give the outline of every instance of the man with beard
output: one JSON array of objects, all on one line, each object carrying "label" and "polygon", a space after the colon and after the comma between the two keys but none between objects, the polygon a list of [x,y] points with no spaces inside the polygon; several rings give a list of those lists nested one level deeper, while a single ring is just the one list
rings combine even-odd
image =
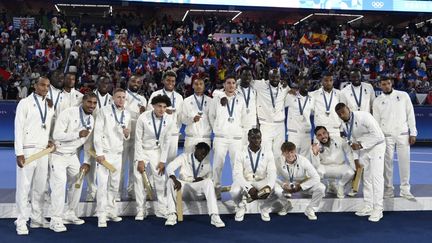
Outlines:
[{"label": "man with beard", "polygon": [[287,129],[288,141],[296,144],[297,152],[303,156],[309,159],[310,158],[311,138],[311,126],[310,117],[314,102],[314,99],[308,95],[309,83],[307,80],[300,78],[298,83],[299,87],[297,94],[287,94],[285,101],[285,106],[288,107],[287,122]]},{"label": "man with beard", "polygon": [[[92,143],[89,139],[91,133],[94,127],[94,119],[92,114],[97,104],[96,94],[90,93],[83,96],[83,104],[79,107],[72,107],[61,112],[57,120],[53,134],[53,138],[56,145],[56,150],[52,155],[50,167],[51,209],[50,207],[51,214],[50,229],[56,232],[62,232],[67,230],[64,224],[71,224],[80,225],[84,223],[84,220],[78,218],[75,212],[77,208],[82,190],[74,187],[76,181],[81,170],[85,172],[89,170],[90,164],[83,163],[81,166],[77,154],[77,150],[84,145],[86,150],[90,149]],[[67,209],[64,213],[66,187],[68,188],[67,197]]]},{"label": "man with beard", "polygon": [[256,80],[250,84],[256,90],[257,96],[256,104],[257,108],[257,115],[259,124],[259,128],[262,134],[262,143],[272,147],[274,157],[276,159],[281,156],[280,147],[285,140],[285,106],[284,104],[286,96],[290,89],[288,86],[281,84],[279,70],[274,69],[269,72],[269,80]]},{"label": "man with beard", "polygon": [[131,134],[130,139],[124,143],[124,148],[122,158],[122,167],[118,199],[124,194],[125,189],[124,180],[127,172],[128,176],[128,181],[126,190],[130,199],[134,199],[135,197],[133,177],[134,178],[133,170],[134,172],[134,159],[135,129],[137,120],[140,115],[144,112],[147,105],[147,101],[145,97],[139,94],[138,93],[143,83],[142,79],[135,75],[130,77],[128,84],[128,88],[126,91],[126,97],[125,108],[131,115],[131,126],[130,124]]},{"label": "man with beard", "polygon": [[[54,114],[53,108],[49,106],[46,98],[50,85],[49,79],[45,77],[40,77],[36,83],[34,92],[33,94],[19,101],[16,111],[15,124],[15,150],[17,166],[16,175],[17,180],[16,193],[17,221],[15,221],[16,229],[18,235],[28,235],[28,229],[26,224],[29,218],[31,218],[30,228],[48,227],[49,223],[43,216],[44,193],[46,189],[48,166],[48,156],[45,156],[27,165],[25,163],[26,158],[46,148],[55,145],[49,139],[52,118]],[[31,210],[28,210],[30,201]]]},{"label": "man with beard", "polygon": [[314,126],[325,126],[332,138],[333,137],[340,136],[341,123],[334,109],[337,103],[339,103],[340,97],[340,90],[333,88],[333,74],[330,72],[325,72],[322,76],[322,88],[319,89],[310,94],[314,99],[314,105],[313,109],[314,113]]},{"label": "man with beard", "polygon": [[[112,104],[112,97],[109,93],[111,90],[111,80],[106,76],[103,75],[98,78],[97,86],[97,90],[93,92],[96,94],[97,101],[97,105],[92,113],[93,117],[96,118],[98,112],[104,107]],[[84,157],[84,161],[88,162],[90,166],[87,175],[87,192],[86,201],[94,201],[96,196],[96,165],[97,167],[96,160],[89,155],[87,150],[84,151],[85,156]],[[92,144],[93,138],[93,133],[91,133],[89,139]]]},{"label": "man with beard", "polygon": [[51,83],[48,94],[47,95],[47,99],[51,102],[52,102],[54,110],[58,116],[59,112],[60,113],[57,109],[63,101],[63,95],[64,77],[63,73],[61,71],[55,70],[51,76],[50,83]]},{"label": "man with beard", "polygon": [[248,145],[248,133],[250,129],[257,127],[257,116],[256,105],[257,93],[255,89],[251,87],[251,83],[253,79],[252,73],[249,68],[244,68],[241,74],[239,86],[237,89],[237,93],[242,96],[245,102],[246,106],[246,111],[247,115],[246,120],[246,124],[243,125],[243,145]]},{"label": "man with beard", "polygon": [[397,151],[400,179],[400,196],[413,201],[414,197],[410,191],[410,145],[415,144],[417,133],[414,109],[409,97],[407,93],[393,89],[393,82],[391,78],[387,77],[383,77],[379,83],[383,92],[375,101],[373,105],[373,115],[378,122],[385,135],[386,147],[384,177],[385,180],[384,185],[385,190],[384,195],[385,199],[394,197],[393,174],[393,161],[395,146]]},{"label": "man with beard", "polygon": [[209,120],[209,110],[212,100],[213,99],[204,94],[205,88],[204,79],[198,78],[193,81],[194,94],[185,99],[183,103],[182,114],[182,123],[186,125],[185,132],[186,135],[184,145],[184,149],[186,153],[192,152],[196,144],[200,142],[204,142],[211,145],[210,137],[212,130]]},{"label": "man with beard", "polygon": [[375,98],[375,93],[374,89],[371,84],[365,82],[361,82],[361,73],[359,69],[355,69],[350,72],[349,77],[351,83],[341,90],[341,94],[340,98],[341,102],[346,104],[350,110],[355,111],[364,111],[371,112],[373,102]]},{"label": "man with beard", "polygon": [[369,112],[361,111],[350,111],[348,107],[342,103],[336,105],[335,110],[340,118],[344,123],[344,129],[352,149],[359,152],[360,156],[359,160],[364,169],[364,181],[363,185],[364,203],[363,207],[355,213],[358,216],[369,216],[368,221],[377,222],[383,217],[383,202],[384,180],[383,176],[384,166],[384,156],[386,147],[383,133],[378,123]]},{"label": "man with beard", "polygon": [[[321,126],[317,126],[314,131],[316,137],[319,142],[312,145],[312,153],[311,160],[318,173],[322,179],[338,179],[338,183],[336,189],[336,194],[338,198],[344,198],[345,193],[344,189],[346,184],[354,178],[354,168],[360,166],[358,160],[354,160],[351,149],[347,142],[340,137],[332,138],[329,134],[326,128]],[[355,193],[352,190],[349,195],[354,197]],[[348,164],[345,163],[346,157],[348,160]]]},{"label": "man with beard", "polygon": [[[172,126],[170,134],[170,140],[169,138],[170,143],[167,161],[172,161],[177,155],[178,147],[179,133],[181,126],[181,112],[183,101],[183,97],[179,93],[175,91],[175,87],[177,75],[174,71],[168,70],[164,75],[163,80],[164,88],[160,90],[156,91],[152,93],[149,99],[149,104],[151,104],[151,100],[158,95],[165,95],[169,97],[171,101],[171,106],[166,109],[167,114],[171,115],[176,126]],[[152,110],[154,106],[148,105],[147,109]]]},{"label": "man with beard", "polygon": [[67,73],[65,77],[64,84],[63,99],[64,99],[62,103],[61,104],[61,110],[60,112],[70,107],[76,106],[80,106],[82,102],[82,100],[83,94],[76,90],[75,87],[76,77],[74,73]]}]

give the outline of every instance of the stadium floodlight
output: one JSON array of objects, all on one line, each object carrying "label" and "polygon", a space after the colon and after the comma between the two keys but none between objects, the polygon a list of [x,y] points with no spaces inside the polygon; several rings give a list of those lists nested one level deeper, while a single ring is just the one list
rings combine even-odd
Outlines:
[{"label": "stadium floodlight", "polygon": [[294,25],[296,25],[315,15],[318,16],[331,16],[348,17],[356,17],[353,19],[348,21],[347,23],[350,24],[354,22],[363,18],[364,17],[363,15],[345,14],[327,13],[313,13],[315,14],[310,14],[307,16],[294,23]]},{"label": "stadium floodlight", "polygon": [[299,24],[299,23],[304,21],[309,18],[313,16],[315,14],[309,14],[309,15],[301,19],[295,23],[293,24],[295,25]]},{"label": "stadium floodlight", "polygon": [[197,9],[190,9],[186,11],[182,19],[182,21],[183,23],[189,13],[192,12],[196,12],[213,13],[233,13],[237,14],[230,20],[232,21],[238,17],[243,12],[236,10],[221,10]]},{"label": "stadium floodlight", "polygon": [[363,18],[365,16],[362,15],[354,19],[347,22],[349,24],[353,23],[354,22]]},{"label": "stadium floodlight", "polygon": [[54,5],[57,11],[60,12],[60,10],[57,5],[56,3],[55,5]]}]

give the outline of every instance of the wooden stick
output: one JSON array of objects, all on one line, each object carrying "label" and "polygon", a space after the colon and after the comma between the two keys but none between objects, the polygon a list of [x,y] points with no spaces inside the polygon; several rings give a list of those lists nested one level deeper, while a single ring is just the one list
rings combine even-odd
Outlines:
[{"label": "wooden stick", "polygon": [[229,192],[231,190],[231,186],[225,186],[221,187],[221,192]]},{"label": "wooden stick", "polygon": [[[104,160],[101,164],[106,168],[112,173],[115,173],[117,171],[115,167],[110,163],[106,160]],[[90,156],[96,159],[97,157],[97,156],[94,150],[89,150],[86,152],[88,152]]]},{"label": "wooden stick", "polygon": [[26,165],[45,156],[54,151],[55,149],[54,145],[53,147],[49,147],[32,155],[25,159],[25,160],[24,164]]},{"label": "wooden stick", "polygon": [[183,203],[181,189],[178,189],[176,195],[176,203],[177,219],[180,222],[184,221],[183,220]]},{"label": "wooden stick", "polygon": [[78,177],[78,178],[75,184],[75,188],[77,189],[81,188],[82,183],[85,175],[87,173],[83,170],[80,170]]},{"label": "wooden stick", "polygon": [[360,168],[356,170],[355,176],[352,183],[352,188],[354,192],[358,192],[360,186],[360,182],[363,174],[363,167],[360,167]]},{"label": "wooden stick", "polygon": [[142,174],[142,178],[144,187],[147,193],[147,195],[150,201],[153,201],[153,190],[151,184],[149,182],[148,177],[146,173],[146,172],[145,170]]}]

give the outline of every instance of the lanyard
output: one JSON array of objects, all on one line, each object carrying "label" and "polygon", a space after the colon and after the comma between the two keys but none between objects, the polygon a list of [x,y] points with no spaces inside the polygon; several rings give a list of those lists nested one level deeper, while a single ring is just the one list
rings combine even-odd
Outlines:
[{"label": "lanyard", "polygon": [[355,100],[358,108],[358,110],[360,110],[362,101],[362,92],[363,94],[362,90],[363,91],[361,84],[360,87],[360,91],[359,98],[357,98],[357,96],[355,92],[352,83],[351,85],[351,89]]},{"label": "lanyard", "polygon": [[192,166],[194,179],[196,179],[198,177],[199,171],[201,167],[201,165],[203,161],[201,161],[198,165],[198,167],[195,167],[195,162],[193,152],[191,155]]},{"label": "lanyard", "polygon": [[348,127],[348,123],[349,122],[345,123],[347,130],[347,140],[350,141],[351,141],[352,132],[353,128],[354,120],[354,114],[355,113],[351,112],[351,118],[349,126]]},{"label": "lanyard", "polygon": [[252,158],[252,154],[250,149],[248,147],[248,152],[251,165],[253,173],[255,174],[258,167],[259,162],[261,154],[261,148],[258,152],[258,154],[256,158],[255,165]]},{"label": "lanyard", "polygon": [[268,84],[270,92],[271,99],[273,108],[275,109],[275,99],[277,99],[279,91],[279,89],[277,86],[277,91],[275,97],[273,95],[272,89],[270,84]]},{"label": "lanyard", "polygon": [[232,100],[231,108],[228,101],[227,106],[228,113],[231,119],[233,116],[235,106],[235,102],[236,98],[235,95]]},{"label": "lanyard", "polygon": [[92,129],[91,128],[90,123],[90,116],[88,116],[87,120],[87,124],[85,124],[84,117],[84,112],[82,106],[80,108],[80,118],[82,126],[86,128],[88,130]]},{"label": "lanyard", "polygon": [[142,102],[137,95],[136,95],[131,91],[128,89],[127,90],[128,94],[132,96],[136,101],[138,101],[139,104],[143,103]]},{"label": "lanyard", "polygon": [[114,104],[112,104],[112,111],[114,115],[115,119],[118,124],[122,126],[122,128],[125,128],[124,119],[125,115],[124,114],[124,110],[122,110],[121,115],[120,122],[119,120],[116,113]]},{"label": "lanyard", "polygon": [[[101,105],[101,104],[99,96],[100,93],[97,91],[97,95],[96,95],[98,103],[99,108],[103,107]],[[105,97],[104,106],[106,106],[108,101],[108,96],[106,93]]]},{"label": "lanyard", "polygon": [[287,162],[286,165],[287,163],[286,167],[287,165],[287,170],[289,177],[290,183],[293,183],[294,181],[294,177],[295,173],[294,171],[295,167],[298,167],[298,164],[297,166],[294,164],[293,163],[294,169],[293,167],[292,174],[289,168],[289,164]]},{"label": "lanyard", "polygon": [[159,129],[156,128],[156,123],[155,119],[154,112],[151,113],[153,125],[154,131],[156,138],[157,141],[156,144],[159,145],[159,140],[161,133],[163,121],[163,117],[162,117],[159,125]]},{"label": "lanyard", "polygon": [[[54,110],[56,110],[57,106],[60,96],[61,92],[59,92],[55,101],[54,106]],[[51,99],[53,100],[53,94],[51,86],[50,86],[49,90]]]},{"label": "lanyard", "polygon": [[328,104],[327,99],[325,93],[326,93],[323,89],[323,95],[326,108],[326,112],[329,113],[330,111],[331,106],[333,98],[333,93],[334,93],[332,89],[330,100]]},{"label": "lanyard", "polygon": [[42,122],[42,126],[44,129],[46,125],[47,109],[47,103],[45,99],[45,101],[44,114],[43,114],[41,106],[37,98],[35,93],[33,93],[33,96],[37,105],[40,115],[40,117]]},{"label": "lanyard", "polygon": [[[172,108],[175,108],[175,101],[174,90],[171,94],[173,95],[171,95],[172,97],[170,99],[172,104]],[[161,90],[163,91],[164,95],[168,96],[167,91],[166,93],[165,89]]]},{"label": "lanyard", "polygon": [[251,89],[249,86],[247,96],[246,95],[243,87],[241,87],[241,90],[243,94],[246,104],[246,108],[248,108],[250,100],[250,97]]},{"label": "lanyard", "polygon": [[303,106],[302,106],[300,101],[300,97],[297,98],[299,108],[300,114],[301,115],[303,115],[303,113],[307,103],[308,98],[306,95],[305,100],[303,104]]},{"label": "lanyard", "polygon": [[201,102],[199,102],[197,97],[194,93],[194,98],[197,106],[200,112],[204,111],[203,110],[204,99],[204,95],[202,95],[202,97]]}]

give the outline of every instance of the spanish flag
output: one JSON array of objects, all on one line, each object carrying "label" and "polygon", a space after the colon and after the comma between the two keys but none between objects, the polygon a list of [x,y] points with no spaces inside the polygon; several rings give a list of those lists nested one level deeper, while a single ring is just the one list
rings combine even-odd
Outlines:
[{"label": "spanish flag", "polygon": [[312,44],[310,40],[305,36],[307,35],[303,35],[299,42],[301,44],[307,45],[311,45]]}]

